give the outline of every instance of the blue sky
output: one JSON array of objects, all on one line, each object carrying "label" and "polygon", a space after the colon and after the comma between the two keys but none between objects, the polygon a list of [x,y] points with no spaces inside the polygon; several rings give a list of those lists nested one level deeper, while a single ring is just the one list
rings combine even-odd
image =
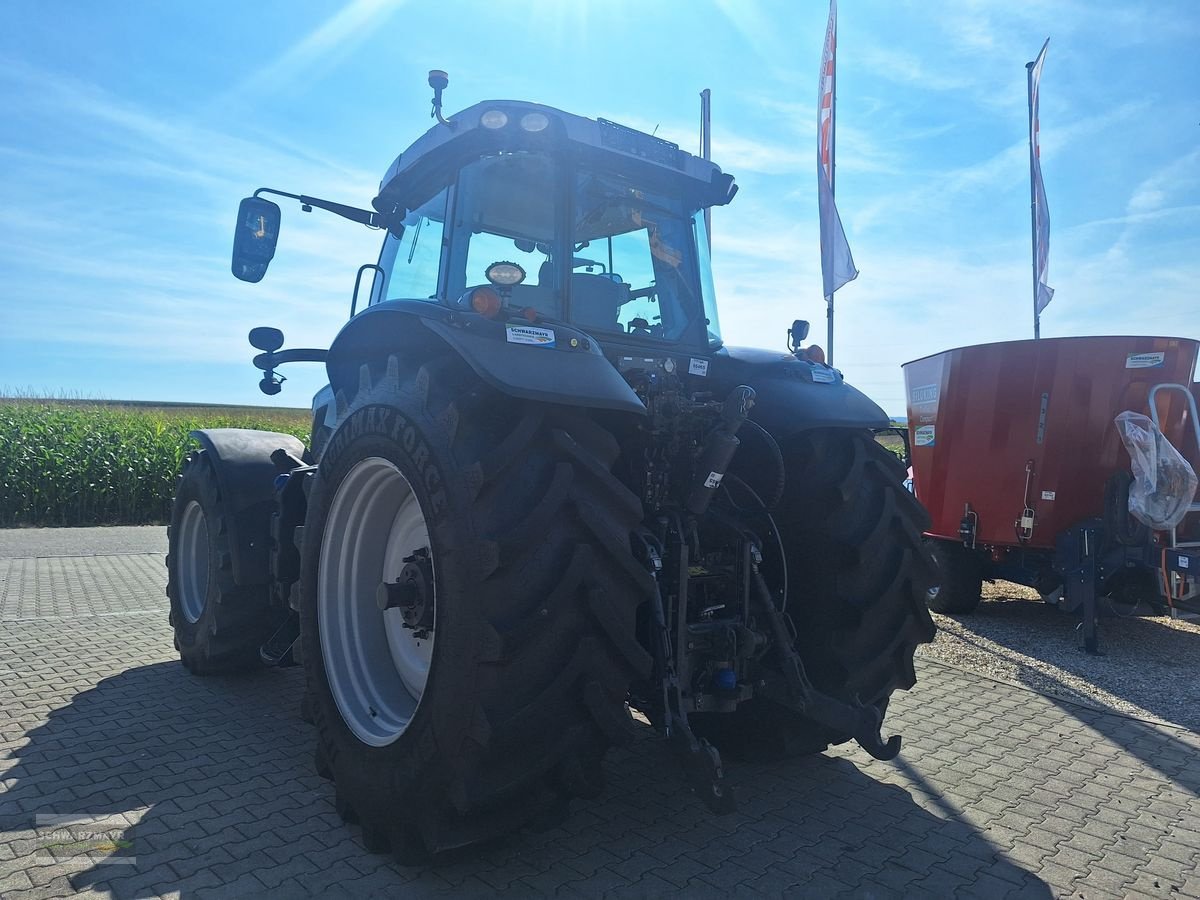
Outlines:
[{"label": "blue sky", "polygon": [[[429,126],[427,70],[449,70],[448,113],[487,98],[527,99],[649,130],[696,150],[699,90],[713,89],[713,158],[742,185],[735,203],[714,213],[714,267],[726,340],[734,344],[780,347],[792,318],[808,318],[824,344],[816,216],[815,131],[817,73],[827,11],[825,2],[591,2],[322,2],[96,3],[17,0],[0,9],[0,389],[103,397],[304,406],[323,380],[317,365],[294,365],[278,398],[259,395],[245,334],[254,324],[278,324],[292,346],[326,346],[346,318],[355,269],[378,255],[379,235],[334,217],[285,204],[280,250],[264,282],[246,286],[230,276],[228,255],[238,199],[263,185],[366,206],[391,159]],[[837,200],[861,276],[837,293],[836,361],[847,377],[893,412],[903,410],[900,362],[954,346],[1032,336],[1025,67],[1051,36],[1042,85],[1042,158],[1051,215],[1050,283],[1058,293],[1042,319],[1043,336],[1146,332],[1200,338],[1200,6],[1191,0],[1133,4],[1082,0],[914,2],[842,0],[839,10]]]}]

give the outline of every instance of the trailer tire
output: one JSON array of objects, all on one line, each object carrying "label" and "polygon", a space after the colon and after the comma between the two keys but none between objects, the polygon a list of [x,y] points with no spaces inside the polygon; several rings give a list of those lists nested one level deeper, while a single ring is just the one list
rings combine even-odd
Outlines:
[{"label": "trailer tire", "polygon": [[269,585],[238,586],[234,583],[230,556],[228,515],[209,453],[202,449],[187,453],[177,487],[168,534],[167,588],[176,647],[183,665],[195,675],[221,674],[255,669],[262,665],[258,650],[276,625],[269,604]]},{"label": "trailer tire", "polygon": [[927,539],[927,543],[937,566],[938,583],[926,594],[930,610],[944,614],[968,614],[974,611],[981,601],[983,574],[983,565],[979,554],[957,542],[934,539]]},{"label": "trailer tire", "polygon": [[[892,692],[915,685],[913,658],[917,645],[933,640],[936,629],[923,600],[927,587],[934,581],[934,564],[920,538],[929,518],[914,496],[903,488],[904,470],[896,456],[878,444],[869,431],[830,428],[806,431],[784,446],[787,472],[785,495],[775,514],[787,560],[789,586],[787,612],[795,627],[795,647],[815,688],[844,701],[872,704],[885,713]],[[851,738],[771,700],[757,697],[730,714],[703,716],[695,729],[732,757],[764,761],[814,753]]]},{"label": "trailer tire", "polygon": [[[339,424],[324,449],[308,503],[299,587],[303,651],[317,739],[317,765],[334,781],[337,809],[346,822],[361,824],[364,845],[372,852],[392,852],[401,864],[419,864],[441,851],[490,839],[563,816],[572,796],[594,797],[602,787],[601,759],[610,745],[631,738],[634,726],[624,702],[629,683],[648,674],[652,660],[634,638],[638,606],[650,598],[655,582],[631,555],[630,532],[641,519],[641,502],[609,473],[619,448],[608,432],[578,410],[518,400],[487,387],[456,355],[446,353],[363,368],[356,397],[338,397]],[[396,610],[386,587],[377,592],[387,612],[376,606],[374,584],[391,583],[399,554],[414,585]]]}]

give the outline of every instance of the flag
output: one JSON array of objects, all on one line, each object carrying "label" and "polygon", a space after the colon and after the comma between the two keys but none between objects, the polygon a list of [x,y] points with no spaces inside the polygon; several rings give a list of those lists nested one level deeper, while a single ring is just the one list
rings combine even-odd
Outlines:
[{"label": "flag", "polygon": [[1053,298],[1054,290],[1047,285],[1049,240],[1049,215],[1040,162],[1039,123],[1039,83],[1049,41],[1048,38],[1035,61],[1030,66],[1030,126],[1031,172],[1034,188],[1034,238],[1037,287],[1036,310],[1039,315]]},{"label": "flag", "polygon": [[818,100],[818,189],[821,256],[824,296],[831,297],[835,291],[858,275],[835,204],[833,187],[835,114],[834,95],[836,56],[836,0],[831,0],[829,16],[821,64]]}]

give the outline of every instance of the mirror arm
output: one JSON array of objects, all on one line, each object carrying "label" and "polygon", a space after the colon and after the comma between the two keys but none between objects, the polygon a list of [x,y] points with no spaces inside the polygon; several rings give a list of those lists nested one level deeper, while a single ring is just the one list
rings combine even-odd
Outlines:
[{"label": "mirror arm", "polygon": [[269,194],[298,200],[302,205],[302,209],[307,212],[316,207],[331,212],[355,222],[372,227],[390,227],[392,217],[384,214],[329,201],[305,195],[299,195],[268,188],[260,188],[255,191],[253,196],[257,197],[261,194]]},{"label": "mirror arm", "polygon": [[254,366],[264,371],[269,371],[284,363],[299,362],[324,362],[327,357],[328,350],[304,348],[293,349],[262,353],[255,356],[253,360]]}]

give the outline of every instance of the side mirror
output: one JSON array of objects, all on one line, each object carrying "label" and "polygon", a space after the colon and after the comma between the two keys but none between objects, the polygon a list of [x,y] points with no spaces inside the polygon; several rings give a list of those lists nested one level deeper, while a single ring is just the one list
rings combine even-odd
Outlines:
[{"label": "side mirror", "polygon": [[275,252],[281,219],[280,207],[273,202],[257,197],[247,197],[240,202],[232,255],[232,274],[239,279],[253,283],[261,281]]},{"label": "side mirror", "polygon": [[255,348],[270,353],[279,349],[284,344],[284,335],[280,329],[263,326],[254,328],[248,334],[249,343]]}]

